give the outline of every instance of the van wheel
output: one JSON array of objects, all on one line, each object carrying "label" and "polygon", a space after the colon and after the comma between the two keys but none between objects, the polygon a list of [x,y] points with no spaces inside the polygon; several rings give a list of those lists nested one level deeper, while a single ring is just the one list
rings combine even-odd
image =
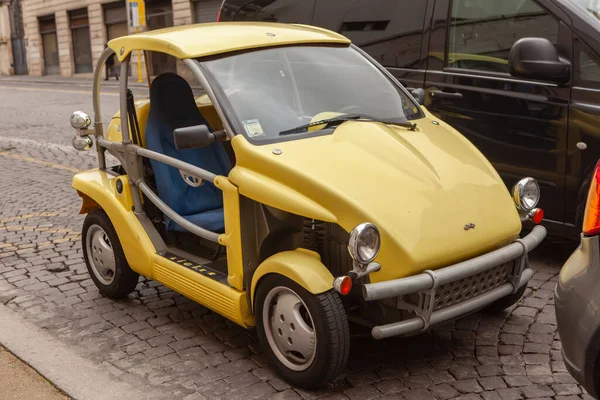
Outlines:
[{"label": "van wheel", "polygon": [[511,294],[499,299],[492,303],[487,307],[486,306],[486,311],[493,313],[499,313],[512,306],[518,302],[522,297],[526,289],[527,285],[525,283],[515,294]]},{"label": "van wheel", "polygon": [[331,291],[314,296],[296,283],[280,275],[273,274],[264,278],[257,289],[255,301],[257,330],[261,343],[277,372],[287,381],[302,388],[315,388],[323,385],[337,376],[345,367],[348,357],[350,344],[348,324],[345,311],[337,293]]},{"label": "van wheel", "polygon": [[108,216],[101,209],[93,209],[85,218],[82,231],[82,249],[88,271],[97,288],[105,296],[113,298],[120,298],[125,297],[135,289],[138,281],[139,275],[130,269],[124,254],[116,232]]}]

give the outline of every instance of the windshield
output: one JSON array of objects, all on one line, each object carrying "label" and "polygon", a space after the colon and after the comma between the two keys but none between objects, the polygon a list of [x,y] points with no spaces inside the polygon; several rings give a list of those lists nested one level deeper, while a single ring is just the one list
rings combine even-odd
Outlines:
[{"label": "windshield", "polygon": [[594,17],[598,20],[600,21],[600,0],[571,0],[572,2],[581,8],[585,10]]},{"label": "windshield", "polygon": [[295,46],[265,49],[200,62],[222,89],[243,129],[242,133],[252,141],[266,142],[305,137],[311,134],[330,133],[334,128],[326,124],[303,127],[315,122],[350,115],[355,119],[365,118],[392,123],[409,125],[408,121],[424,117],[421,110],[398,86],[358,51],[350,47]]}]

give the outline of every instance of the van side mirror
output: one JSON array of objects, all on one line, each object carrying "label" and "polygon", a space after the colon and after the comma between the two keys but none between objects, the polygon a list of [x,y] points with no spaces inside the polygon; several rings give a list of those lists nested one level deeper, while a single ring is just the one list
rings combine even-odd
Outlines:
[{"label": "van side mirror", "polygon": [[226,139],[226,131],[220,131],[210,132],[207,125],[196,125],[194,126],[184,127],[175,129],[173,133],[175,146],[179,150],[205,147],[216,141],[221,141]]},{"label": "van side mirror", "polygon": [[514,44],[509,54],[509,66],[510,74],[515,77],[562,83],[569,81],[571,68],[569,63],[561,61],[554,45],[548,40],[544,38],[522,38]]},{"label": "van side mirror", "polygon": [[416,89],[414,89],[410,92],[413,97],[417,100],[420,105],[424,105],[425,103],[425,93],[424,89],[420,88]]}]

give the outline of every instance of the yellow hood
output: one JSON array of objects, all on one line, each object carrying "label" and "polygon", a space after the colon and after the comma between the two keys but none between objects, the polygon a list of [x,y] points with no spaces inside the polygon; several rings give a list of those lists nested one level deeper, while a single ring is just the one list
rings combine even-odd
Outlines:
[{"label": "yellow hood", "polygon": [[[383,269],[370,278],[375,281],[397,278],[436,268],[469,258],[506,244],[518,236],[521,225],[514,203],[498,174],[478,150],[460,134],[446,124],[435,125],[429,118],[419,120],[416,132],[400,127],[361,121],[350,121],[341,125],[330,135],[258,146],[253,145],[240,135],[232,140],[238,162],[229,177],[238,187],[241,194],[260,202],[295,214],[336,223],[349,232],[360,223],[368,221],[377,225],[382,234],[382,248],[377,260]],[[465,224],[475,224],[475,229],[465,230]]]}]

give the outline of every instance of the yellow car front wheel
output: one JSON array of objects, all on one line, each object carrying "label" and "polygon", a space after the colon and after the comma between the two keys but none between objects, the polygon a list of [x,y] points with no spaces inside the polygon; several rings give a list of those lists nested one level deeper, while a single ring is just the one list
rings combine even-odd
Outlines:
[{"label": "yellow car front wheel", "polygon": [[342,371],[346,364],[350,348],[349,330],[345,311],[337,293],[330,291],[316,295],[310,293],[293,281],[280,275],[271,274],[260,280],[256,295],[256,319],[258,336],[274,367],[286,380],[300,387],[309,388],[318,387],[333,379]]}]

